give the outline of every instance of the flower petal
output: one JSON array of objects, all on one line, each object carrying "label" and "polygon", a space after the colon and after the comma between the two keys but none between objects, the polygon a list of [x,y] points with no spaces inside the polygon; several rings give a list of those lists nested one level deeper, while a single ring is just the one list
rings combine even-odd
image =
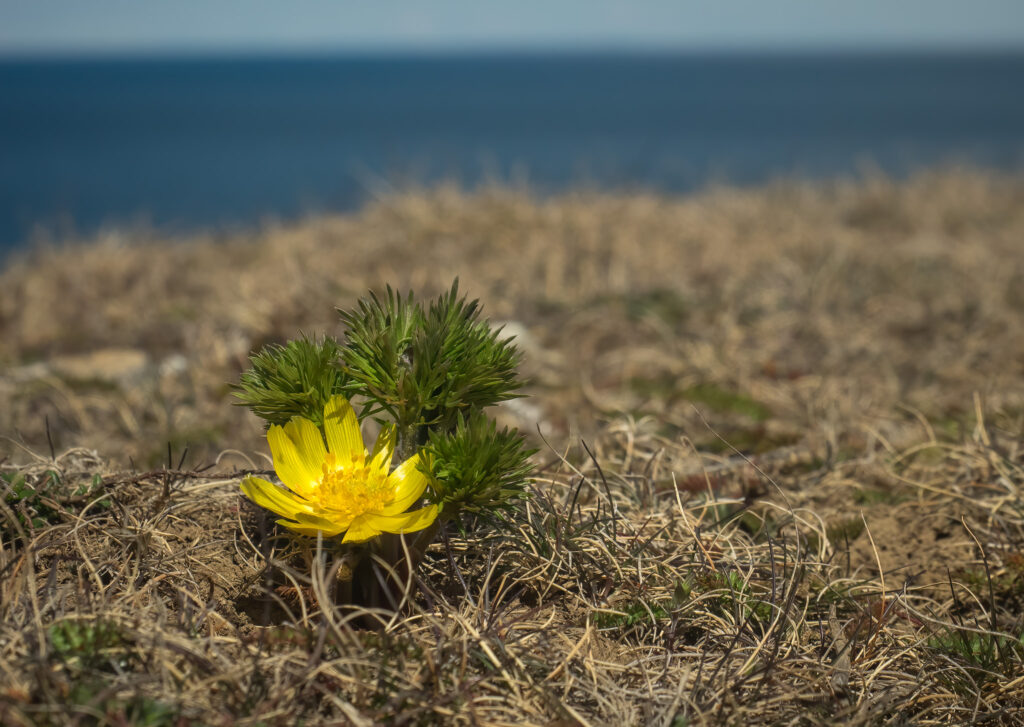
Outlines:
[{"label": "flower petal", "polygon": [[421,460],[418,454],[412,456],[396,468],[388,477],[388,483],[394,486],[395,490],[394,501],[380,510],[380,515],[389,516],[401,514],[414,504],[422,495],[428,485],[428,477],[418,468]]},{"label": "flower petal", "polygon": [[294,494],[263,479],[250,476],[244,479],[240,486],[243,493],[253,502],[277,514],[290,518],[294,518],[301,513],[308,513],[311,509],[309,503]]},{"label": "flower petal", "polygon": [[293,442],[305,468],[315,474],[314,478],[318,480],[321,478],[327,452],[320,430],[314,422],[302,417],[293,417],[284,427],[285,432]]},{"label": "flower petal", "polygon": [[307,525],[283,519],[278,519],[276,523],[285,527],[292,531],[302,535],[316,537],[319,533],[323,532],[324,537],[329,537],[333,535],[337,535],[340,531],[336,532],[325,531],[321,528],[315,525]]},{"label": "flower petal", "polygon": [[301,495],[308,495],[320,480],[323,472],[320,467],[313,469],[309,467],[306,459],[301,456],[294,441],[286,432],[284,428],[274,424],[268,431],[267,437],[274,463],[274,468],[278,476],[287,487]]},{"label": "flower petal", "polygon": [[336,513],[317,508],[310,513],[298,513],[295,518],[300,523],[311,525],[318,525],[323,531],[332,530],[340,532],[348,528],[352,519],[351,517],[338,517]]},{"label": "flower petal", "polygon": [[438,515],[438,508],[436,504],[432,504],[426,507],[406,513],[395,515],[366,514],[362,516],[366,521],[366,526],[377,531],[393,533],[407,533],[419,531],[431,525],[436,519]]},{"label": "flower petal", "polygon": [[395,446],[396,434],[396,428],[394,424],[386,424],[382,428],[377,437],[371,456],[371,470],[378,472],[383,476],[386,476],[390,467]]},{"label": "flower petal", "polygon": [[368,519],[368,515],[360,515],[355,518],[350,525],[343,539],[344,543],[357,543],[366,541],[380,534],[381,530],[372,527]]},{"label": "flower petal", "polygon": [[297,513],[293,518],[295,522],[287,521],[277,521],[281,524],[295,531],[303,534],[315,536],[318,532],[322,532],[325,537],[329,537],[337,535],[348,527],[348,522],[340,523],[311,513]]},{"label": "flower petal", "polygon": [[358,420],[350,403],[343,396],[335,396],[330,399],[325,407],[324,416],[324,427],[329,451],[343,462],[349,461],[353,458],[365,458],[366,453]]}]

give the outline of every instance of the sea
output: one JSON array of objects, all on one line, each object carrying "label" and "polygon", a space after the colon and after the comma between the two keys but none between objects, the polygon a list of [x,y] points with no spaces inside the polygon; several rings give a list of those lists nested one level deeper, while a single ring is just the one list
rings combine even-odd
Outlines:
[{"label": "sea", "polygon": [[681,194],[712,184],[754,185],[782,178],[829,179],[879,173],[900,177],[937,165],[964,165],[1011,172],[1024,171],[1024,51],[991,53],[862,53],[540,54],[70,57],[0,59],[0,254],[39,238],[87,237],[103,230],[143,226],[176,235],[195,230],[252,230],[267,220],[290,220],[323,212],[350,210],[391,193],[445,181],[471,189],[483,184],[515,185],[542,196],[575,187],[617,191],[654,190]]}]

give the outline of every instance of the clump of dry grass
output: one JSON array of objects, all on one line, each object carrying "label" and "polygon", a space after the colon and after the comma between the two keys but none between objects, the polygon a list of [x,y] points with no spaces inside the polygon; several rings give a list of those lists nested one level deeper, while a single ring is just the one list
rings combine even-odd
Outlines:
[{"label": "clump of dry grass", "polygon": [[[608,430],[580,465],[553,454],[540,473],[535,497],[506,531],[435,545],[418,577],[419,593],[396,614],[378,614],[380,629],[363,628],[365,617],[330,601],[331,560],[305,575],[280,558],[280,543],[255,511],[240,504],[236,478],[166,469],[140,474],[106,474],[102,463],[78,451],[19,470],[36,492],[88,482],[89,497],[55,498],[45,523],[32,523],[25,500],[4,507],[2,673],[6,724],[61,724],[68,716],[99,723],[337,722],[359,724],[646,724],[817,723],[876,724],[894,718],[919,724],[984,721],[1012,725],[1024,706],[1022,624],[1024,516],[1019,494],[1024,478],[1019,439],[988,429],[957,445],[932,442],[895,455],[879,450],[778,475],[765,498],[683,492],[658,462],[673,452],[657,439],[621,428]],[[834,506],[864,483],[880,485],[891,505],[886,516],[861,518]],[[742,472],[723,479],[723,491],[744,486]]]},{"label": "clump of dry grass", "polygon": [[[466,724],[1014,723],[1024,705],[1024,503],[1019,492],[1024,480],[1024,262],[1017,249],[1024,230],[1024,186],[1019,179],[943,171],[910,180],[712,190],[690,198],[581,194],[540,201],[502,190],[465,195],[449,188],[397,197],[353,215],[264,230],[250,239],[143,241],[118,238],[32,253],[0,272],[0,475],[0,722],[15,724],[121,724],[240,723]],[[533,397],[502,408],[499,415],[538,436],[536,494],[503,532],[452,537],[429,551],[410,600],[394,613],[360,613],[334,604],[331,553],[310,554],[312,572],[297,566],[289,543],[238,496],[239,472],[266,469],[259,422],[230,404],[226,382],[236,380],[251,348],[305,331],[337,331],[332,309],[386,283],[427,296],[444,289],[455,274],[523,346]]]},{"label": "clump of dry grass", "polygon": [[[914,408],[947,427],[969,414],[975,390],[995,409],[1015,413],[1024,409],[1021,361],[1024,351],[1024,262],[1017,249],[1024,232],[1024,186],[1019,179],[953,172],[924,175],[901,185],[882,180],[826,185],[781,184],[758,190],[719,189],[688,198],[584,193],[540,201],[502,189],[469,196],[447,188],[385,200],[356,215],[321,219],[232,238],[159,241],[116,236],[11,260],[0,276],[0,359],[10,368],[0,382],[0,429],[38,450],[47,446],[46,418],[56,446],[87,446],[145,467],[163,462],[168,440],[179,451],[188,443],[197,461],[207,461],[226,446],[251,451],[258,445],[258,423],[231,404],[226,382],[237,380],[250,349],[306,331],[339,332],[335,306],[348,308],[369,288],[412,289],[425,298],[446,289],[456,275],[494,320],[516,323],[537,409],[517,412],[526,430],[543,420],[552,434],[592,433],[600,419],[622,413],[656,417],[664,427],[696,437],[700,446],[718,447],[688,405],[696,397],[729,440],[753,438],[770,448],[815,436],[853,435]],[[99,349],[131,350],[118,373],[109,358],[102,365],[72,366],[65,360]],[[48,369],[32,365],[62,355],[65,365]]]}]

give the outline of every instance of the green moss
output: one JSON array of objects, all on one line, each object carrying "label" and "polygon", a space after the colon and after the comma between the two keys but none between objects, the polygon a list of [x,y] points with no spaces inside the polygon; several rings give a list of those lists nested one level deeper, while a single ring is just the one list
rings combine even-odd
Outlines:
[{"label": "green moss", "polygon": [[126,646],[127,642],[117,624],[102,620],[84,620],[66,619],[52,624],[47,631],[48,642],[53,653],[64,662],[91,669],[99,668],[105,665],[117,664],[123,668],[127,658]]},{"label": "green moss", "polygon": [[1014,637],[986,633],[950,626],[932,636],[927,643],[927,647],[952,659],[960,665],[960,670],[936,669],[937,678],[959,694],[975,694],[978,686],[1005,678],[1017,676],[1024,670],[1024,633]]},{"label": "green moss", "polygon": [[654,623],[658,620],[668,618],[669,612],[665,607],[655,602],[648,602],[638,599],[617,607],[614,612],[600,611],[594,614],[594,623],[600,629],[626,628],[647,622]]},{"label": "green moss", "polygon": [[652,315],[670,324],[679,324],[685,322],[690,314],[690,306],[687,300],[675,290],[660,288],[625,296],[623,301],[627,314],[631,319],[639,320]]},{"label": "green moss", "polygon": [[826,529],[826,535],[830,542],[837,547],[847,542],[851,542],[855,540],[864,532],[865,524],[862,518],[858,517],[851,517],[836,522],[830,523]]},{"label": "green moss", "polygon": [[746,532],[755,538],[755,542],[765,542],[766,540],[777,536],[780,524],[778,520],[769,513],[760,513],[754,512],[749,509],[745,509],[738,521],[739,526]]},{"label": "green moss", "polygon": [[856,598],[851,591],[860,584],[850,581],[843,581],[836,583],[826,583],[817,578],[810,585],[810,589],[814,597],[814,602],[823,607],[823,612],[827,612],[830,606],[839,606],[843,611],[851,609],[856,610],[857,606]]},{"label": "green moss", "polygon": [[695,579],[693,591],[700,593],[716,592],[717,598],[714,603],[718,612],[724,615],[738,615],[743,619],[749,619],[766,625],[773,617],[774,611],[771,604],[763,600],[753,593],[751,586],[738,571],[731,570],[724,572],[707,572]]},{"label": "green moss", "polygon": [[[864,532],[864,522],[859,516],[831,522],[826,527],[826,537],[828,541],[834,548],[841,549],[858,538]],[[822,543],[817,533],[811,532],[806,535],[806,547],[812,552],[816,552]]]},{"label": "green moss", "polygon": [[671,402],[684,400],[721,414],[731,414],[745,417],[756,422],[764,422],[771,417],[771,410],[764,404],[742,393],[729,390],[717,384],[707,382],[680,389],[676,376],[662,375],[655,377],[634,377],[628,382],[631,390],[644,397],[664,399]]},{"label": "green moss", "polygon": [[[86,724],[119,725],[131,725],[135,727],[173,727],[184,724],[180,708],[139,694],[127,699],[120,699],[110,696],[110,684],[100,679],[88,679],[75,682],[72,686],[67,695],[63,711],[83,717],[88,716],[81,723]],[[63,714],[61,721],[43,722],[39,724],[67,724],[64,720],[68,714]]]},{"label": "green moss", "polygon": [[857,490],[853,495],[853,499],[856,504],[864,506],[881,505],[892,505],[907,501],[907,496],[892,489],[872,488]]},{"label": "green moss", "polygon": [[682,397],[696,404],[702,404],[717,412],[738,414],[759,422],[767,420],[772,415],[768,407],[746,395],[728,390],[711,383],[704,383],[682,390]]},{"label": "green moss", "polygon": [[958,572],[957,576],[974,594],[988,594],[990,584],[994,595],[997,600],[1015,602],[1024,601],[1024,565],[1020,562],[1024,559],[1012,553],[1007,560],[1005,572],[988,574],[982,569],[965,569]]},{"label": "green moss", "polygon": [[[100,494],[103,490],[103,479],[96,473],[88,480],[82,480],[75,483],[65,481],[60,472],[53,470],[47,470],[42,473],[29,476],[16,471],[0,472],[0,493],[6,504],[14,510],[19,523],[24,527],[42,528],[61,523],[66,516],[72,515],[78,505]],[[103,499],[93,505],[102,508],[110,507],[110,500]]]},{"label": "green moss", "polygon": [[796,444],[802,438],[798,435],[769,435],[765,428],[760,426],[745,428],[728,428],[718,431],[719,436],[710,436],[693,439],[699,450],[715,454],[734,455],[736,450],[748,454],[761,454]]}]

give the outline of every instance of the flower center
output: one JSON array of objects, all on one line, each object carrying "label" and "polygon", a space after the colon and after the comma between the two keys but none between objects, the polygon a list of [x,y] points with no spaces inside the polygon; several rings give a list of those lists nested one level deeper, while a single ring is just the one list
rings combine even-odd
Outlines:
[{"label": "flower center", "polygon": [[368,465],[365,457],[356,455],[349,458],[340,458],[328,452],[322,469],[323,475],[319,485],[314,491],[313,496],[319,503],[322,508],[337,511],[344,519],[350,519],[368,512],[378,511],[394,499],[394,487],[388,484],[386,476]]}]

